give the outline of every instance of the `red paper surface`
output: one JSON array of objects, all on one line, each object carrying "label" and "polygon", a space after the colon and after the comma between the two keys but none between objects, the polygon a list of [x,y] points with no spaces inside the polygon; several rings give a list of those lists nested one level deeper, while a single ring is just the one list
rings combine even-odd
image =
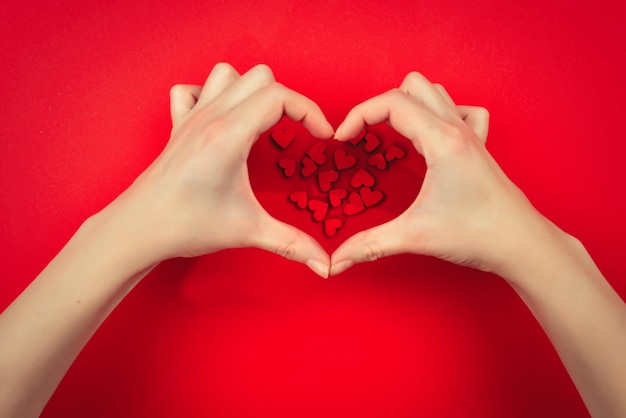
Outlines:
[{"label": "red paper surface", "polygon": [[[483,105],[492,112],[488,149],[541,212],[583,241],[612,285],[624,298],[623,238],[626,234],[623,157],[626,148],[623,130],[626,62],[626,7],[622,1],[576,2],[372,2],[333,2],[323,3],[209,1],[26,1],[6,3],[0,10],[0,236],[0,310],[7,306],[33,279],[84,220],[118,195],[159,154],[169,135],[168,90],[175,83],[202,83],[216,61],[229,61],[242,72],[261,61],[270,65],[279,81],[317,101],[335,127],[354,104],[399,85],[405,74],[414,69],[445,86],[458,103]],[[140,284],[109,318],[75,363],[45,411],[43,417],[295,417],[431,417],[584,417],[586,410],[550,344],[525,306],[501,279],[425,257],[397,256],[362,265],[324,282],[305,267],[258,250],[231,250],[193,260],[172,260],[162,264]],[[294,214],[293,204],[273,209],[307,231],[320,226]],[[315,232],[330,251],[362,225],[355,221],[330,240]],[[385,191],[402,197],[406,190],[401,184],[390,184]],[[278,174],[275,160],[267,159],[267,176]],[[255,173],[263,180],[263,159],[258,159]]]}]

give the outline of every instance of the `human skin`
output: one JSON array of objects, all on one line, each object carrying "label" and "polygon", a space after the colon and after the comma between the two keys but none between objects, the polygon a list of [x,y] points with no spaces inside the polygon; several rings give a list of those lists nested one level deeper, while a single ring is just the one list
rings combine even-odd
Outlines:
[{"label": "human skin", "polygon": [[262,208],[254,196],[248,178],[246,161],[251,147],[260,134],[278,122],[285,115],[300,122],[317,138],[332,138],[333,130],[315,103],[277,83],[268,67],[260,64],[241,76],[228,64],[222,63],[215,66],[203,87],[183,85],[175,86],[171,92],[172,134],[163,152],[131,186],[107,207],[84,223],[61,251],[31,284],[0,316],[0,417],[35,417],[39,415],[73,361],[102,322],[131,289],[160,261],[174,257],[193,257],[227,248],[258,247],[306,264],[323,277],[328,276],[329,256],[314,239],[297,229],[274,219]]},{"label": "human skin", "polygon": [[483,109],[457,107],[445,90],[417,73],[410,73],[401,86],[356,106],[337,129],[335,137],[341,141],[348,140],[364,127],[385,121],[410,140],[426,160],[427,170],[422,189],[413,204],[396,219],[355,235],[342,244],[332,255],[331,274],[338,274],[357,263],[400,253],[409,253],[433,256],[459,264],[495,273],[505,279],[524,301],[548,335],[593,417],[626,417],[626,305],[605,279],[581,243],[557,227],[537,211],[523,194],[506,176],[485,148],[488,113]]},{"label": "human skin", "polygon": [[270,217],[256,201],[250,186],[245,162],[256,137],[279,121],[283,114],[301,122],[317,138],[330,138],[334,132],[315,103],[275,82],[269,67],[259,65],[241,76],[228,64],[217,64],[203,86],[177,85],[171,91],[172,135],[162,154],[120,197],[84,223],[57,256],[0,317],[0,417],[31,417],[38,416],[81,349],[118,303],[160,261],[174,257],[193,257],[227,248],[257,246],[306,264],[320,275],[338,274],[356,263],[402,252],[429,255],[496,273],[509,282],[527,304],[550,337],[594,418],[626,416],[625,372],[626,320],[625,305],[605,280],[579,242],[556,227],[534,209],[519,189],[509,181],[485,148],[489,114],[482,108],[456,106],[443,88],[412,72],[400,87],[356,106],[337,130],[336,140],[348,140],[366,125],[386,121],[410,140],[425,157],[428,167],[422,190],[412,205],[395,220],[351,237],[330,258],[311,237]]}]

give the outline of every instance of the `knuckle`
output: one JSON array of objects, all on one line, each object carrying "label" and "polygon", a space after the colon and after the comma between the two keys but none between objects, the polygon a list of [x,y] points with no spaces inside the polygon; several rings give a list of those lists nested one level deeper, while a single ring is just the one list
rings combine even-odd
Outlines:
[{"label": "knuckle", "polygon": [[293,260],[295,259],[296,251],[296,246],[293,242],[289,242],[279,247],[276,251],[277,254],[287,259],[288,260]]},{"label": "knuckle", "polygon": [[250,71],[264,84],[269,84],[275,81],[275,78],[273,73],[269,66],[265,64],[256,64]]},{"label": "knuckle", "polygon": [[424,78],[424,76],[420,73],[416,71],[411,71],[406,75],[405,80],[410,81],[422,81]]},{"label": "knuckle", "polygon": [[267,85],[260,90],[261,93],[267,97],[268,97],[271,102],[278,101],[283,101],[286,99],[289,90],[283,85],[277,82],[272,83]]},{"label": "knuckle", "polygon": [[406,75],[402,84],[403,86],[412,85],[417,85],[426,81],[426,78],[420,73],[415,71],[411,71],[413,72],[410,72]]},{"label": "knuckle", "polygon": [[226,62],[218,62],[213,68],[210,74],[209,78],[215,78],[219,80],[225,81],[229,81],[231,82],[236,80],[239,76],[239,74],[232,65]]},{"label": "knuckle", "polygon": [[403,101],[407,99],[407,93],[400,88],[395,88],[391,89],[385,93],[390,99],[395,101],[399,100]]},{"label": "knuckle", "polygon": [[234,69],[229,63],[225,62],[219,62],[214,65],[212,72],[216,74],[221,73],[231,73],[235,71]]},{"label": "knuckle", "polygon": [[170,97],[173,99],[178,98],[182,96],[185,90],[185,89],[184,85],[180,84],[175,84],[177,85],[173,85],[170,89]]},{"label": "knuckle", "polygon": [[281,95],[281,97],[287,93],[287,89],[283,84],[276,82],[275,82],[265,88],[272,94]]},{"label": "knuckle", "polygon": [[371,242],[365,245],[364,251],[364,255],[367,261],[373,261],[384,257],[385,256],[384,252],[382,248],[377,242]]},{"label": "knuckle", "polygon": [[476,107],[475,112],[477,118],[483,121],[488,122],[490,118],[490,113],[487,108],[481,107]]}]

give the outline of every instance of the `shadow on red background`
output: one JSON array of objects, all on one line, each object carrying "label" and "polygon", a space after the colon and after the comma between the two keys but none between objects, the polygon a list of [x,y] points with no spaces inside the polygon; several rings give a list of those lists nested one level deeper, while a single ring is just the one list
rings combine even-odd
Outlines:
[{"label": "shadow on red background", "polygon": [[[430,6],[417,3],[329,2],[319,6],[285,2],[262,5],[233,2],[158,2],[61,1],[51,4],[29,1],[6,5],[0,12],[0,43],[3,53],[0,82],[0,231],[2,235],[0,305],[5,308],[48,262],[83,220],[119,194],[161,150],[169,134],[168,88],[175,83],[202,83],[214,63],[225,59],[242,71],[261,61],[273,66],[278,80],[317,101],[335,126],[354,104],[398,85],[406,73],[414,69],[445,85],[459,103],[485,105],[492,114],[489,150],[542,212],[583,241],[619,294],[626,295],[621,252],[625,226],[622,117],[626,66],[625,9],[619,1],[585,4],[527,2],[523,5],[445,1]],[[383,416],[586,417],[585,408],[541,329],[512,291],[498,278],[418,256],[399,256],[360,266],[324,282],[304,268],[258,250],[231,250],[193,260],[170,260],[159,267],[124,301],[84,350],[44,413],[44,417],[287,416]],[[315,226],[302,219],[304,230]]]}]

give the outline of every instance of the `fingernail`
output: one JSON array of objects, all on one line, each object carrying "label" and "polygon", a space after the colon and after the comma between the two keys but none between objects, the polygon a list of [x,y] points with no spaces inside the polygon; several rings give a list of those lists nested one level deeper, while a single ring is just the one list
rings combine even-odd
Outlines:
[{"label": "fingernail", "polygon": [[334,139],[338,139],[341,135],[343,130],[343,125],[340,125],[335,132],[334,137]]},{"label": "fingernail", "polygon": [[316,259],[310,258],[306,260],[305,264],[314,272],[323,278],[327,279],[329,274],[329,270],[327,265]]},{"label": "fingernail", "polygon": [[330,275],[335,275],[339,274],[343,272],[354,265],[354,262],[351,260],[345,260],[338,263],[332,265],[330,269]]},{"label": "fingernail", "polygon": [[332,133],[333,133],[334,136],[335,133],[334,128],[332,126],[328,121],[327,123],[328,127],[328,131]]}]

